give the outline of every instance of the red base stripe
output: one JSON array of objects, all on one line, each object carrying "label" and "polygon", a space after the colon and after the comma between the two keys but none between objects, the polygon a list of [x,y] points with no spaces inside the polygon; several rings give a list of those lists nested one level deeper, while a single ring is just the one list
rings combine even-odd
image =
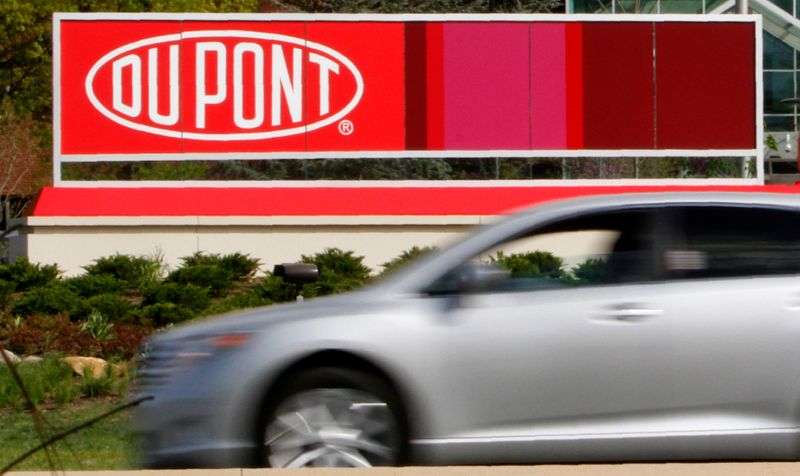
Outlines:
[{"label": "red base stripe", "polygon": [[411,215],[425,216],[448,215],[495,215],[523,206],[561,198],[605,194],[671,191],[755,191],[800,194],[800,186],[768,186],[615,186],[589,187],[512,187],[372,188],[107,188],[64,188],[48,187],[42,190],[30,214],[39,217],[70,216],[92,217],[109,216],[129,217],[134,216],[358,216],[363,215],[388,216]]}]

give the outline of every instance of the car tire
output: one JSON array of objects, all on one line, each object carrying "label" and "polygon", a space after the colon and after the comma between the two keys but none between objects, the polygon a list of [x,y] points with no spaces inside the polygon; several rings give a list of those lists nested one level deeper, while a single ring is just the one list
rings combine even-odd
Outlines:
[{"label": "car tire", "polygon": [[389,385],[382,379],[368,373],[350,369],[330,368],[319,368],[294,375],[281,384],[278,393],[271,398],[260,427],[261,462],[264,466],[279,467],[396,466],[404,460],[406,438],[399,401]]}]

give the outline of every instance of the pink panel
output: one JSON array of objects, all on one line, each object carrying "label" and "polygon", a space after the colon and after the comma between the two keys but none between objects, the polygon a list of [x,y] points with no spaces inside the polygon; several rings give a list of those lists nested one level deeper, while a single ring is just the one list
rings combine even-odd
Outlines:
[{"label": "pink panel", "polygon": [[529,149],[529,26],[521,23],[459,23],[444,23],[444,99],[445,121],[445,149],[458,150]]},{"label": "pink panel", "polygon": [[531,149],[566,149],[567,143],[566,116],[566,28],[564,23],[532,23],[531,28],[531,74],[531,112]]}]

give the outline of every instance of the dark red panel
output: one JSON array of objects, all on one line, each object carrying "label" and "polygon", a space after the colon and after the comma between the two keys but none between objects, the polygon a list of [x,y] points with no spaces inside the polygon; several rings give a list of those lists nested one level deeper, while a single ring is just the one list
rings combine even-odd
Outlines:
[{"label": "dark red panel", "polygon": [[427,97],[426,88],[427,79],[426,66],[426,24],[422,22],[407,22],[405,26],[405,75],[406,109],[405,116],[406,150],[425,150],[427,143],[427,118],[426,101]]},{"label": "dark red panel", "polygon": [[583,27],[584,128],[584,147],[588,149],[652,149],[654,145],[654,87],[653,54],[653,23],[634,23],[586,22]]},{"label": "dark red panel", "polygon": [[712,149],[716,148],[749,149],[756,148],[755,104],[756,96],[754,54],[755,32],[753,23],[661,23],[656,25],[657,149]]},{"label": "dark red panel", "polygon": [[584,128],[583,93],[584,89],[583,70],[583,23],[567,23],[566,28],[566,89],[567,149],[584,149]]},{"label": "dark red panel", "polygon": [[788,185],[750,186],[631,186],[483,187],[426,187],[280,188],[66,188],[44,187],[33,208],[32,215],[41,217],[188,216],[389,216],[412,215],[422,216],[473,215],[496,215],[521,207],[553,200],[573,197],[608,194],[689,191],[710,191],[767,192],[800,194],[800,187]]}]

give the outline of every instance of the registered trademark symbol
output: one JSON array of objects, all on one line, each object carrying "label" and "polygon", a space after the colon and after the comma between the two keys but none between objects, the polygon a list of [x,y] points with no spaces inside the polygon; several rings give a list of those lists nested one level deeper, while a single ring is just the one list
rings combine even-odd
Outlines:
[{"label": "registered trademark symbol", "polygon": [[354,126],[352,122],[346,119],[339,122],[338,127],[339,132],[343,135],[348,135],[352,134],[354,130]]}]

